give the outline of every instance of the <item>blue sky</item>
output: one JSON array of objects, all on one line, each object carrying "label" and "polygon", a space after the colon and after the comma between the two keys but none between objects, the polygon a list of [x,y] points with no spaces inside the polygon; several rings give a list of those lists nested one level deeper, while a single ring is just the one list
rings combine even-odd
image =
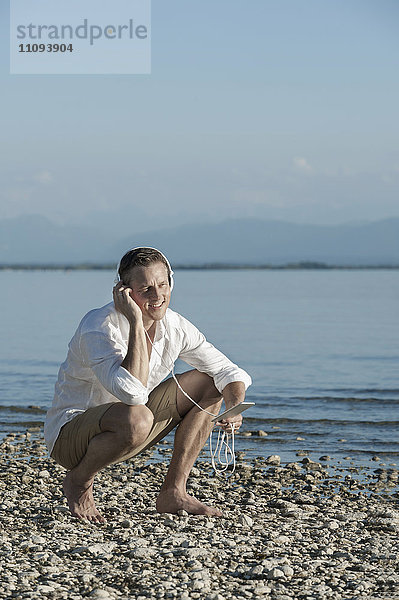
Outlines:
[{"label": "blue sky", "polygon": [[176,1],[152,0],[152,75],[66,76],[22,76],[9,74],[8,2],[0,0],[0,102],[2,121],[0,176],[0,218],[38,213],[60,222],[120,228],[122,233],[196,221],[218,221],[235,216],[328,224],[399,216],[399,123],[398,119],[399,93],[399,3],[395,0],[228,0]]}]

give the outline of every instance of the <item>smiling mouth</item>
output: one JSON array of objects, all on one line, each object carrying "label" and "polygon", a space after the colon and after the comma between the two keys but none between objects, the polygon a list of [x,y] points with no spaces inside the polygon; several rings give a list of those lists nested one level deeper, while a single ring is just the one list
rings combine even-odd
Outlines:
[{"label": "smiling mouth", "polygon": [[163,301],[159,304],[149,304],[149,307],[153,309],[157,309],[161,307],[164,303]]}]

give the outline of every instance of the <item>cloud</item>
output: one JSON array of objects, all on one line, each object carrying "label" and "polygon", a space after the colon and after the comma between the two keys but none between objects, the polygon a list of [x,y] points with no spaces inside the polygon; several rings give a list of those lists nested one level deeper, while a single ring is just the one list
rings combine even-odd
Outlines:
[{"label": "cloud", "polygon": [[38,172],[34,175],[34,180],[44,185],[48,185],[54,181],[54,178],[51,172],[47,170],[43,170]]},{"label": "cloud", "polygon": [[308,162],[306,158],[302,157],[294,157],[293,161],[294,167],[297,171],[299,171],[303,173],[311,173],[313,172],[313,168]]}]

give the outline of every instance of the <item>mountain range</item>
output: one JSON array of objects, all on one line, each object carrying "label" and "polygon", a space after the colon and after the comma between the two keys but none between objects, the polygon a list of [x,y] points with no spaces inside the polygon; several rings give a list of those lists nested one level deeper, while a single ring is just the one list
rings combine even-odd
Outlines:
[{"label": "mountain range", "polygon": [[232,219],[217,223],[194,223],[176,227],[138,233],[119,239],[116,228],[111,228],[107,234],[86,223],[76,226],[55,224],[43,216],[31,215],[0,221],[0,264],[6,265],[31,264],[47,264],[116,263],[125,251],[131,247],[145,245],[157,247],[167,255],[173,265],[231,264],[238,265],[277,265],[295,262],[318,262],[334,265],[399,265],[399,218],[390,218],[375,222],[337,225],[307,225],[276,221],[265,221],[253,219]]}]

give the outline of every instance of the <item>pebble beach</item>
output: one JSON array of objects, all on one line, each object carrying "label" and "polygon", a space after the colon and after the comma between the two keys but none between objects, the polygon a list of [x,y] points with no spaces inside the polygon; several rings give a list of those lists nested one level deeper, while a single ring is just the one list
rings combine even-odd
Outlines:
[{"label": "pebble beach", "polygon": [[260,457],[248,460],[239,452],[236,472],[228,478],[214,475],[205,454],[192,470],[188,490],[199,499],[221,509],[225,515],[220,518],[199,516],[158,514],[155,510],[155,499],[167,468],[171,447],[166,444],[159,446],[166,460],[151,459],[151,452],[130,461],[106,469],[97,476],[94,491],[98,507],[108,520],[104,526],[81,522],[71,517],[61,491],[64,470],[49,459],[41,433],[8,434],[1,444],[0,546],[1,550],[0,599],[74,599],[89,598],[98,600],[164,598],[219,600],[234,598],[261,598],[277,600],[309,600],[362,598],[376,600],[399,598],[399,510],[398,469],[396,465],[384,465],[377,457],[369,469],[334,466],[326,455],[316,459],[298,456],[297,461],[282,465],[279,456]]}]

